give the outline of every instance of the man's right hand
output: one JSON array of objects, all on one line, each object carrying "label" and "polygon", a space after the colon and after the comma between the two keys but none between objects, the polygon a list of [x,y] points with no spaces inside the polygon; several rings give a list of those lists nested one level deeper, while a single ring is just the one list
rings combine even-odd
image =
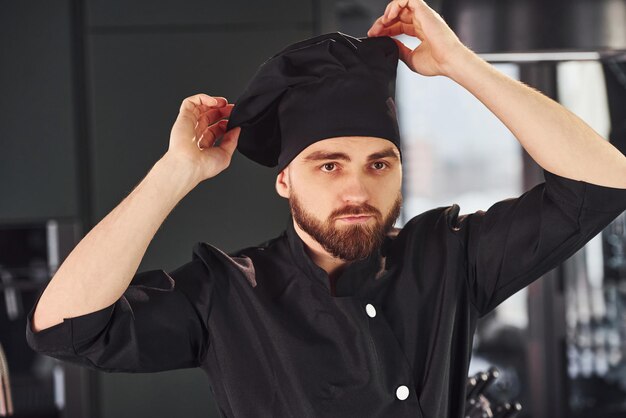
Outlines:
[{"label": "man's right hand", "polygon": [[[181,163],[193,171],[195,180],[199,182],[215,176],[228,167],[237,144],[241,128],[237,127],[225,133],[228,119],[221,119],[230,116],[234,104],[229,104],[225,97],[214,97],[204,94],[197,94],[183,100],[178,116],[172,128],[170,138],[169,147],[165,157]],[[214,146],[215,142],[223,135],[219,146]]]}]

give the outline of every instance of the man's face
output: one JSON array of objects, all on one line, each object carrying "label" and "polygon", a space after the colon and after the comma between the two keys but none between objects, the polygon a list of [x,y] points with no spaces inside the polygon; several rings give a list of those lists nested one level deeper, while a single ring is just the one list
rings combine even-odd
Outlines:
[{"label": "man's face", "polygon": [[402,171],[397,148],[390,141],[373,137],[356,137],[331,138],[316,142],[301,152],[288,166],[289,202],[293,218],[299,227],[316,241],[332,256],[347,261],[352,261],[365,258],[383,242],[386,234],[393,226],[400,213],[402,201],[401,187]]}]

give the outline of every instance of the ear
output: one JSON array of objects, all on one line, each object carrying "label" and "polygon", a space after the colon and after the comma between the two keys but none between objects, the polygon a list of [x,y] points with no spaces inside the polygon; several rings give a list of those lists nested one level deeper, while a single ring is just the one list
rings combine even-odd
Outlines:
[{"label": "ear", "polygon": [[276,190],[279,195],[284,198],[288,199],[290,195],[289,178],[289,167],[286,167],[277,175],[275,185]]}]

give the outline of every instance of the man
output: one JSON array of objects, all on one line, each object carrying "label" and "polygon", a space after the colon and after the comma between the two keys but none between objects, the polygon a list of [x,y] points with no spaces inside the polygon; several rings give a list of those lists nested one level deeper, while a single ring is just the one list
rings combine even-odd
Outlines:
[{"label": "man", "polygon": [[[393,0],[362,41],[342,34],[323,35],[288,47],[265,62],[234,107],[224,98],[200,94],[184,100],[171,134],[169,149],[132,193],[85,236],[61,266],[28,315],[27,338],[31,347],[42,353],[104,371],[148,372],[198,366],[206,371],[222,417],[463,417],[466,379],[476,321],[510,296],[568,258],[626,209],[626,158],[574,115],[537,92],[500,74],[462,45],[438,14],[420,0]],[[447,75],[472,92],[509,127],[532,157],[545,169],[546,181],[516,198],[496,202],[489,210],[459,216],[459,205],[435,208],[412,218],[402,229],[392,228],[401,204],[401,152],[392,101],[387,98],[397,57],[420,75]],[[148,244],[174,205],[200,182],[215,176],[226,168],[236,147],[250,159],[279,169],[275,186],[279,194],[289,200],[292,216],[282,234],[262,244],[227,254],[206,243],[195,244],[192,260],[169,274],[159,270],[135,273]],[[418,37],[423,43],[413,51],[389,37],[403,32]],[[322,120],[305,112],[322,112]]]}]

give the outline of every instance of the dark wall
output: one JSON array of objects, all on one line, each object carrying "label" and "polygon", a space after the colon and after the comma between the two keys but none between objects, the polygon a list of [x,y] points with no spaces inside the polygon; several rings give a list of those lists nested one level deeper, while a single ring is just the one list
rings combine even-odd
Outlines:
[{"label": "dark wall", "polygon": [[69,3],[65,1],[39,1],[34,8],[30,2],[18,2],[2,1],[0,5],[0,221],[4,223],[26,221],[56,217],[73,217],[78,215],[78,202],[74,105],[71,20]]}]

